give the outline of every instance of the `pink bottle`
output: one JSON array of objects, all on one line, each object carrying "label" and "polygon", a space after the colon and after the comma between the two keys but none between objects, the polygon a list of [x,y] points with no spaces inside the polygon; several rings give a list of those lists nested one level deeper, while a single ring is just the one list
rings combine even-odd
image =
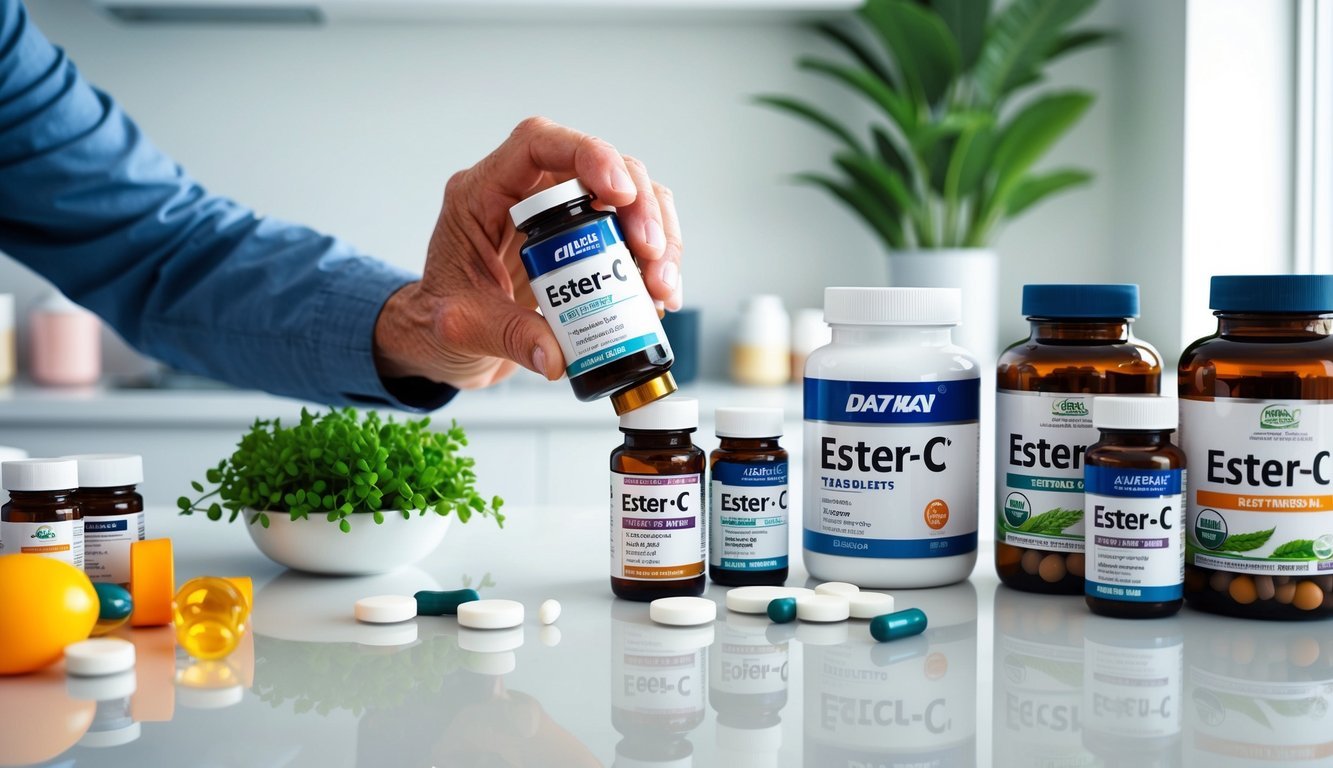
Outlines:
[{"label": "pink bottle", "polygon": [[75,304],[58,292],[53,292],[35,305],[29,315],[30,363],[30,375],[35,383],[46,386],[83,386],[96,384],[101,374],[101,324],[96,316]]}]

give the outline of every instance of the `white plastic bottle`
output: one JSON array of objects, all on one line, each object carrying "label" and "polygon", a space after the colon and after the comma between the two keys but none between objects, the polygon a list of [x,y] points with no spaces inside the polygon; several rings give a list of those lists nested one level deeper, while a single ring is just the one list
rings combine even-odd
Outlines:
[{"label": "white plastic bottle", "polygon": [[733,341],[731,370],[733,381],[744,386],[777,386],[789,382],[790,369],[791,334],[790,319],[778,295],[754,295],[745,302],[738,320]]},{"label": "white plastic bottle", "polygon": [[960,322],[961,300],[957,289],[829,287],[825,292],[825,319],[833,328],[833,342],[813,352],[805,365],[804,562],[812,577],[878,588],[936,587],[966,579],[976,563],[980,384],[978,364],[966,351],[952,343],[950,330]]}]

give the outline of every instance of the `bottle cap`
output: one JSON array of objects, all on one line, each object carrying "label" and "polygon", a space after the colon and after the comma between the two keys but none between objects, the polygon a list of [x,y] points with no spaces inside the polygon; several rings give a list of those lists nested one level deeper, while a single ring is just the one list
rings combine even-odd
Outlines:
[{"label": "bottle cap", "polygon": [[718,437],[741,438],[769,438],[783,436],[783,411],[779,408],[757,407],[720,407],[715,410],[715,432]]},{"label": "bottle cap", "polygon": [[1101,396],[1093,398],[1093,425],[1099,429],[1142,430],[1176,430],[1178,423],[1178,403],[1176,398],[1156,396]]},{"label": "bottle cap", "polygon": [[510,208],[510,216],[515,226],[520,227],[540,213],[583,197],[592,197],[591,191],[578,179],[572,179],[543,190],[524,199]]},{"label": "bottle cap", "polygon": [[624,390],[615,393],[611,395],[612,404],[618,416],[622,416],[668,396],[676,392],[678,388],[672,374],[668,371]]},{"label": "bottle cap", "polygon": [[1333,274],[1306,275],[1215,276],[1211,278],[1210,295],[1210,306],[1213,310],[1225,312],[1320,313],[1333,312]]},{"label": "bottle cap", "polygon": [[0,480],[7,491],[45,491],[68,490],[77,488],[79,479],[77,462],[65,459],[23,459],[6,461],[0,465]]},{"label": "bottle cap", "polygon": [[887,287],[829,287],[825,289],[824,318],[828,324],[875,325],[931,325],[948,326],[957,325],[961,320],[961,291],[953,288]]},{"label": "bottle cap", "polygon": [[696,399],[685,397],[670,397],[653,402],[621,415],[619,429],[624,430],[653,431],[677,431],[698,429],[698,403]]},{"label": "bottle cap", "polygon": [[1137,318],[1140,312],[1139,287],[1134,284],[1030,284],[1023,287],[1021,312],[1028,317],[1071,318]]},{"label": "bottle cap", "polygon": [[61,458],[78,461],[78,485],[83,488],[105,488],[136,485],[143,482],[142,458],[138,455],[130,454],[102,453],[104,454],[83,454],[69,455]]}]

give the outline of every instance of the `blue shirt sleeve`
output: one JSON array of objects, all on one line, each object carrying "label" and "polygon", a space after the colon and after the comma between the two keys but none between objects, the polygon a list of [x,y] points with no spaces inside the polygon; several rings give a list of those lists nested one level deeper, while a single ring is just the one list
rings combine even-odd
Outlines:
[{"label": "blue shirt sleeve", "polygon": [[420,379],[383,380],[376,370],[372,350],[374,325],[387,298],[416,276],[358,253],[346,243],[304,227],[261,216],[231,200],[211,194],[155,147],[110,97],[88,85],[65,54],[36,30],[19,0],[0,0],[0,249],[45,277],[74,301],[97,313],[134,347],[173,366],[239,385],[328,404],[384,405],[412,410],[437,409],[455,394],[454,388]]}]

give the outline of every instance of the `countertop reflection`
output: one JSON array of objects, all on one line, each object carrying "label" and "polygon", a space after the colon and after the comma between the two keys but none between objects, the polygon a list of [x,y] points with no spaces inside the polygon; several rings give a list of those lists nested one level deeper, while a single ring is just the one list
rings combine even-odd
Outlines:
[{"label": "countertop reflection", "polygon": [[[1333,624],[1265,624],[1185,612],[1167,621],[1123,621],[1091,616],[1080,599],[1027,595],[999,587],[984,554],[972,580],[948,588],[897,592],[900,607],[920,607],[930,618],[922,636],[880,645],[870,639],[866,622],[779,625],[722,610],[713,626],[666,628],[648,622],[646,606],[612,599],[606,582],[605,515],[601,510],[532,508],[515,510],[503,532],[484,522],[454,527],[441,549],[420,566],[367,580],[318,578],[280,570],[258,556],[242,530],[153,510],[149,535],[170,535],[176,543],[179,580],[203,573],[256,576],[255,614],[244,645],[224,662],[195,663],[175,648],[170,629],[124,632],[139,648],[135,672],[96,680],[67,679],[60,667],[0,683],[0,765],[397,766],[857,766],[1224,766],[1333,764]],[[530,616],[522,628],[498,632],[461,629],[450,617],[421,617],[402,625],[364,625],[351,619],[352,603],[361,596],[466,586],[526,603]],[[551,596],[564,605],[558,624],[544,628],[535,621],[535,606]],[[708,595],[721,602],[725,590],[712,586]]]}]

